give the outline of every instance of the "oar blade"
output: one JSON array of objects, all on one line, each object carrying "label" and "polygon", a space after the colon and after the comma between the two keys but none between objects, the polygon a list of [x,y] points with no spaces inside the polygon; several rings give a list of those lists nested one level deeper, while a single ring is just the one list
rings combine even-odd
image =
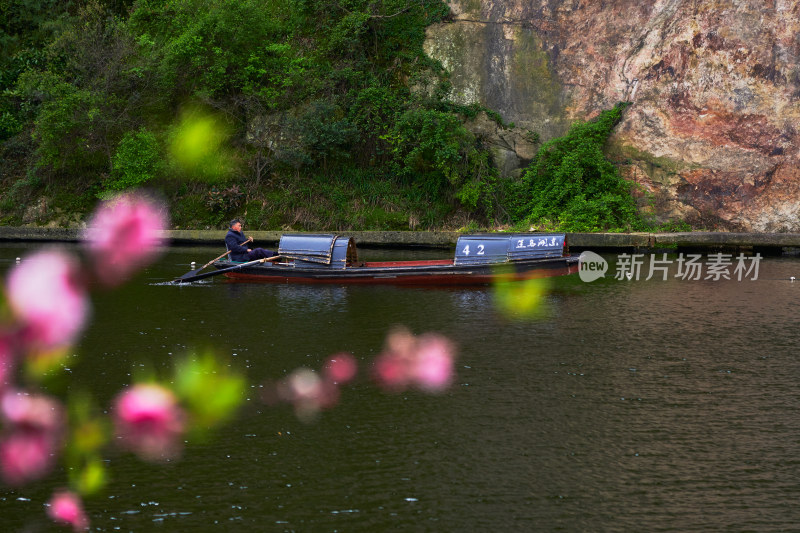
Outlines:
[{"label": "oar blade", "polygon": [[183,283],[188,283],[200,280],[209,277],[221,274],[228,270],[227,268],[222,270],[212,271],[200,274],[196,274],[197,271],[190,272],[178,278],[176,278],[173,282],[178,284]]},{"label": "oar blade", "polygon": [[198,275],[200,271],[204,270],[207,267],[231,253],[231,251],[229,250],[199,268],[189,272],[178,278],[173,281],[178,282],[182,282],[179,280],[188,281],[192,281],[194,277]]},{"label": "oar blade", "polygon": [[191,272],[173,281],[176,283],[187,283],[222,274],[259,263],[263,263],[267,261],[271,261],[279,258],[281,256],[275,256],[268,258],[255,260],[225,268],[192,276],[188,276]]},{"label": "oar blade", "polygon": [[188,283],[196,281],[210,277],[222,274],[226,272],[240,268],[247,265],[248,263],[241,264],[231,267],[203,273],[199,273],[188,277],[188,274],[192,274],[191,272],[174,280],[175,283]]},{"label": "oar blade", "polygon": [[203,269],[204,268],[200,268],[189,272],[179,277],[174,280],[176,282],[180,282],[188,279],[199,274]]}]

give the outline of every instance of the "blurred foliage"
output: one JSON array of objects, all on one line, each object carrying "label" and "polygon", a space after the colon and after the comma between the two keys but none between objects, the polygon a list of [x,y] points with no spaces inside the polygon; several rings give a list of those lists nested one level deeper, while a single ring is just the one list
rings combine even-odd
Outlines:
[{"label": "blurred foliage", "polygon": [[213,351],[206,351],[200,354],[189,354],[176,361],[173,383],[178,396],[186,407],[191,417],[194,429],[202,434],[211,427],[217,425],[231,417],[243,402],[246,385],[244,377],[219,360]]},{"label": "blurred foliage", "polygon": [[176,174],[190,180],[194,179],[214,183],[226,180],[235,170],[234,158],[227,146],[229,136],[228,125],[225,120],[214,114],[197,107],[193,107],[182,113],[180,120],[169,132],[169,150],[171,155],[172,169]]},{"label": "blurred foliage", "polygon": [[65,462],[67,466],[71,485],[77,488],[81,494],[94,495],[101,491],[106,485],[108,478],[105,462],[102,457],[103,448],[110,443],[111,426],[110,421],[103,417],[98,415],[98,409],[88,392],[82,391],[71,394],[68,403],[70,433],[65,452]]},{"label": "blurred foliage", "polygon": [[550,278],[539,278],[519,281],[498,281],[492,285],[495,308],[506,318],[516,320],[539,320],[549,318],[551,310],[548,305],[547,299],[550,287]]}]

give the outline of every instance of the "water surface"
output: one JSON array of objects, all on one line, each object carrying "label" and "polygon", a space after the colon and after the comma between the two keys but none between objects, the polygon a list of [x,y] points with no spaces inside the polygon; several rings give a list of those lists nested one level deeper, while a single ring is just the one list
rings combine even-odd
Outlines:
[{"label": "water surface", "polygon": [[[576,275],[554,281],[547,296],[548,317],[537,320],[510,319],[495,310],[492,288],[436,289],[242,284],[216,278],[183,287],[163,283],[216,256],[214,248],[180,248],[171,250],[132,284],[94,298],[94,322],[78,348],[69,372],[70,388],[90,388],[105,403],[137,372],[167,372],[175,357],[191,349],[211,347],[247,374],[252,385],[244,415],[206,442],[190,442],[182,460],[159,466],[146,465],[121,452],[108,456],[114,477],[104,495],[86,502],[94,528],[103,531],[644,531],[775,531],[795,529],[800,521],[800,417],[797,308],[800,264],[796,259],[763,259],[757,281],[580,281]],[[439,331],[459,344],[458,377],[452,389],[441,395],[382,393],[365,378],[344,392],[341,405],[310,424],[297,419],[289,408],[266,407],[259,400],[263,381],[278,379],[300,366],[318,368],[327,356],[341,350],[352,352],[367,369],[390,329],[400,323],[415,332]],[[39,486],[0,492],[4,531],[48,531],[42,505],[63,476],[59,472]],[[0,245],[0,266],[5,270],[30,248]],[[391,252],[363,251],[362,260]]]}]

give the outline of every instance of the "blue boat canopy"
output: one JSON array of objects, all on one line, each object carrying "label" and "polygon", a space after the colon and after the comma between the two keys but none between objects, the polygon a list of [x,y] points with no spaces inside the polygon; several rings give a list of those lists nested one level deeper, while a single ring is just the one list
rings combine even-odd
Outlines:
[{"label": "blue boat canopy", "polygon": [[457,241],[454,264],[459,265],[500,263],[527,259],[537,259],[563,256],[565,251],[566,234],[557,234],[530,233],[526,234],[503,234],[469,235],[461,236]]},{"label": "blue boat canopy", "polygon": [[349,237],[342,237],[330,234],[284,234],[280,240],[278,254],[283,257],[294,260],[298,266],[327,268],[332,269],[345,269],[347,264],[357,262],[357,252],[354,240]]}]

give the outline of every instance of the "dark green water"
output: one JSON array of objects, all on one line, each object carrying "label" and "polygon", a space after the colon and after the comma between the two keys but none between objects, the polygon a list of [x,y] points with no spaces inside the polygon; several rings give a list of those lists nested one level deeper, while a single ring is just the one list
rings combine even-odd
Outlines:
[{"label": "dark green water", "polygon": [[[91,388],[105,401],[130,380],[132,370],[167,371],[174,357],[193,347],[211,346],[247,373],[252,389],[244,416],[204,443],[191,443],[180,461],[154,467],[117,452],[108,458],[114,477],[104,495],[86,502],[94,529],[102,531],[669,531],[795,531],[800,521],[800,416],[798,301],[800,260],[771,258],[762,261],[758,281],[598,281],[587,285],[574,276],[556,280],[548,294],[549,317],[538,321],[508,319],[495,310],[492,289],[442,290],[385,287],[305,286],[238,284],[215,278],[189,287],[161,284],[189,270],[192,259],[201,264],[216,255],[216,249],[174,249],[128,287],[95,297],[94,321],[70,370],[71,387]],[[365,379],[344,391],[341,405],[312,423],[300,422],[289,409],[260,404],[261,382],[280,378],[300,365],[318,369],[327,356],[341,350],[353,352],[365,368],[380,350],[387,331],[399,323],[416,332],[439,331],[454,339],[459,347],[457,383],[445,395],[383,394]],[[40,486],[0,492],[1,528],[8,531],[50,531],[43,507],[59,473]],[[3,271],[23,249],[7,245],[0,248]]]}]

